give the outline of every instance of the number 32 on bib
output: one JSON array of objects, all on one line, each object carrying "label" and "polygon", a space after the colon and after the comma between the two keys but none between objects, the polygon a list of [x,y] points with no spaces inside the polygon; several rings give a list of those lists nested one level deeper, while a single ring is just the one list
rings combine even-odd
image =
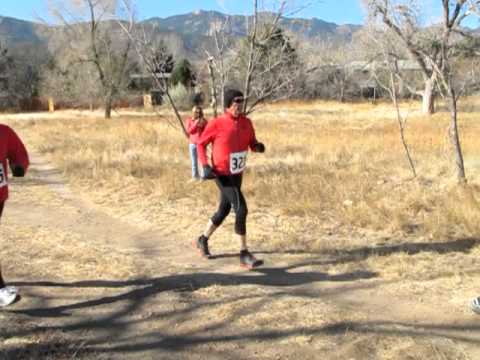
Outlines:
[{"label": "number 32 on bib", "polygon": [[230,170],[231,174],[236,174],[240,173],[245,169],[246,165],[247,155],[247,151],[242,152],[230,153]]}]

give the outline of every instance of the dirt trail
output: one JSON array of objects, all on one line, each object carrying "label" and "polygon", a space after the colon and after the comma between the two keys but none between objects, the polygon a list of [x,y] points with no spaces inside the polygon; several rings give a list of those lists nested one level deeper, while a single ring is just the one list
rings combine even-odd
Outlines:
[{"label": "dirt trail", "polygon": [[[117,256],[119,272],[85,271],[85,277],[65,276],[61,267],[42,273],[28,273],[7,264],[10,259],[4,259],[8,275],[21,288],[22,300],[1,314],[3,324],[16,324],[3,327],[0,334],[4,341],[0,357],[31,356],[111,358],[172,359],[247,359],[255,358],[278,359],[361,359],[404,358],[405,353],[417,354],[415,358],[480,358],[480,326],[476,317],[466,310],[454,291],[437,278],[415,283],[399,292],[399,284],[360,266],[353,270],[339,271],[341,264],[356,262],[357,257],[346,254],[258,254],[266,259],[266,267],[249,273],[238,267],[236,254],[224,254],[211,261],[200,259],[190,243],[179,243],[174,236],[159,229],[137,227],[110,216],[68,188],[59,172],[35,153],[28,178],[14,181],[12,194],[3,220],[8,229],[22,229],[27,225],[36,234],[67,234],[61,240],[73,249],[78,241],[78,253],[71,251],[69,258],[57,260],[81,268],[83,252],[98,245],[97,258],[90,259],[93,269],[100,269],[103,261],[112,261],[108,256]],[[48,252],[37,255],[33,253],[28,256],[48,256]],[[129,270],[119,271],[124,264]]]}]

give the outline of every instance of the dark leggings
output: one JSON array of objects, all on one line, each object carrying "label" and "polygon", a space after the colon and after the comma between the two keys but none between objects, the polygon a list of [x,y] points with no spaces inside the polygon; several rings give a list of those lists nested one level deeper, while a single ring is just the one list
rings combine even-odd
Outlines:
[{"label": "dark leggings", "polygon": [[215,181],[220,191],[220,203],[216,213],[215,213],[211,219],[212,223],[216,226],[220,226],[231,210],[232,205],[236,216],[235,225],[235,233],[239,235],[246,235],[246,219],[248,211],[245,199],[241,191],[242,179],[242,174],[238,175],[222,176],[218,176]]}]

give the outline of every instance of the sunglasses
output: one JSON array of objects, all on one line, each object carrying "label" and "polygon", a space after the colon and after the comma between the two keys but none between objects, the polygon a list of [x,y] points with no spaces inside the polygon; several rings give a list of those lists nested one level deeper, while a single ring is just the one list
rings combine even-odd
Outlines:
[{"label": "sunglasses", "polygon": [[234,101],[232,102],[239,104],[244,102],[246,100],[243,98],[236,98],[232,100]]}]

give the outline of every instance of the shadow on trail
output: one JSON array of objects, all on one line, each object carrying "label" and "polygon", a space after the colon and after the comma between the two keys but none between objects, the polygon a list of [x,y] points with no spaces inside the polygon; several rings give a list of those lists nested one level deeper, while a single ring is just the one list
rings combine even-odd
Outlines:
[{"label": "shadow on trail", "polygon": [[403,243],[399,244],[385,245],[369,246],[352,249],[331,250],[327,250],[315,252],[289,250],[276,252],[257,252],[261,254],[283,253],[288,254],[317,254],[330,255],[334,258],[320,262],[325,265],[347,262],[360,261],[373,256],[388,256],[393,254],[402,253],[413,255],[425,252],[429,252],[441,254],[460,252],[467,253],[472,249],[480,244],[480,239],[474,238],[464,238],[450,241],[440,242]]},{"label": "shadow on trail", "polygon": [[[298,335],[300,333],[304,336],[341,336],[344,343],[346,334],[393,336],[400,338],[404,337],[417,339],[422,338],[446,338],[451,340],[473,344],[480,344],[480,325],[457,326],[459,325],[415,324],[402,322],[384,321],[372,322],[367,321],[363,322],[338,322],[323,326],[289,330],[274,330],[243,332],[231,335],[208,336],[204,335],[192,336],[186,336],[181,338],[165,336],[155,341],[131,345],[123,345],[106,348],[99,346],[92,347],[97,351],[122,352],[129,352],[156,349],[161,349],[173,351],[179,351],[193,345],[224,342],[268,341],[279,340]],[[153,334],[145,334],[142,338],[151,338]]]},{"label": "shadow on trail", "polygon": [[22,286],[31,286],[73,288],[117,288],[140,287],[117,295],[65,305],[55,307],[37,308],[22,310],[13,310],[12,313],[17,313],[39,317],[54,317],[69,316],[67,312],[72,310],[110,304],[127,300],[143,300],[161,292],[172,291],[193,291],[213,285],[229,286],[246,285],[251,285],[281,287],[294,287],[322,281],[343,282],[374,278],[378,274],[367,271],[357,271],[349,273],[330,275],[326,273],[305,271],[301,272],[291,272],[287,271],[304,265],[300,264],[281,268],[262,268],[242,274],[202,273],[181,274],[149,279],[138,279],[122,281],[95,280],[66,283],[44,281],[34,282],[15,282],[11,285]]},{"label": "shadow on trail", "polygon": [[[19,310],[15,312],[38,317],[57,317],[68,316],[68,312],[72,310],[86,308],[130,300],[145,299],[161,292],[170,291],[193,291],[213,285],[229,286],[244,285],[252,285],[278,287],[294,287],[319,282],[346,282],[377,277],[377,273],[366,271],[357,271],[349,273],[331,275],[327,273],[312,271],[297,271],[301,267],[315,265],[324,265],[363,260],[371,256],[386,256],[397,253],[404,253],[412,255],[424,252],[448,253],[453,252],[467,252],[479,244],[480,240],[472,238],[468,238],[447,242],[411,243],[365,247],[348,250],[336,250],[323,253],[334,255],[332,259],[317,261],[307,261],[289,266],[277,268],[262,267],[244,274],[204,273],[179,274],[160,278],[144,279],[137,279],[122,281],[94,280],[68,283],[52,282],[18,282],[13,284],[19,286],[32,286],[74,288],[117,288],[138,287],[121,294],[60,306]],[[237,254],[222,254],[215,257],[219,258],[237,256]]]},{"label": "shadow on trail", "polygon": [[[156,353],[189,355],[193,352],[201,358],[222,358],[221,351],[226,347],[236,349],[239,342],[245,346],[264,341],[278,341],[297,336],[339,336],[343,339],[346,334],[390,336],[412,338],[444,338],[471,344],[480,344],[480,325],[474,323],[465,325],[424,323],[404,323],[389,321],[332,322],[321,326],[276,327],[267,323],[258,327],[238,327],[238,319],[247,314],[261,313],[272,301],[283,297],[313,299],[335,296],[349,292],[379,286],[379,281],[364,282],[360,280],[378,278],[375,272],[359,271],[337,274],[307,270],[317,261],[307,261],[280,268],[267,267],[248,272],[230,274],[209,272],[187,273],[161,277],[132,279],[123,281],[91,280],[65,283],[48,281],[16,282],[16,286],[74,288],[86,289],[93,288],[118,289],[115,294],[76,301],[64,298],[64,304],[51,304],[51,298],[39,299],[34,308],[7,311],[12,315],[24,316],[34,318],[39,325],[33,329],[2,330],[0,338],[20,337],[58,331],[84,343],[82,351],[111,355],[152,351]],[[467,252],[480,242],[475,239],[461,239],[450,242],[386,245],[331,252],[331,259],[322,260],[317,263],[339,262],[360,260],[372,256],[386,256],[400,252],[411,254],[426,252],[448,253],[453,252]],[[216,285],[225,286],[255,285],[259,287],[239,287],[237,292],[228,292],[229,296],[217,298],[214,294],[206,299],[193,296],[194,291]],[[215,311],[219,308],[230,309],[218,318],[214,316],[204,323],[200,320],[205,311]],[[310,287],[306,285],[321,282],[346,282],[341,286]],[[175,330],[174,324],[185,325],[181,330]],[[12,354],[22,349],[11,348],[7,353]],[[33,351],[42,344],[30,344]]]},{"label": "shadow on trail", "polygon": [[[425,338],[443,338],[473,344],[480,344],[480,325],[474,323],[460,326],[456,324],[404,323],[389,321],[332,322],[323,326],[279,327],[266,324],[256,328],[243,327],[239,328],[234,325],[241,316],[263,310],[274,300],[285,296],[312,299],[378,286],[378,282],[362,282],[358,280],[376,278],[377,274],[366,271],[358,271],[340,274],[331,274],[314,271],[303,271],[302,267],[309,264],[301,263],[279,268],[261,268],[246,273],[228,274],[206,272],[181,274],[154,278],[144,278],[121,281],[97,280],[72,282],[68,283],[46,281],[32,282],[16,282],[16,286],[75,288],[103,288],[120,289],[121,293],[52,307],[47,300],[36,308],[9,311],[9,313],[41,319],[50,319],[75,315],[70,322],[57,324],[51,320],[33,330],[3,331],[2,337],[22,336],[43,333],[47,331],[59,331],[77,339],[84,335],[84,351],[99,354],[139,353],[150,351],[166,354],[194,354],[210,358],[222,358],[221,349],[228,344],[236,349],[238,344],[248,345],[264,341],[276,341],[298,336],[340,336],[343,340],[346,334]],[[214,285],[228,286],[247,285],[257,285],[261,287],[272,287],[272,291],[267,292],[250,288],[240,288],[235,296],[218,299],[214,296],[205,300],[189,298],[191,292]],[[200,314],[218,307],[227,306],[229,310],[224,317],[210,319],[206,324],[196,320]],[[171,298],[156,303],[155,307],[151,307],[153,298],[162,294],[178,294],[180,301],[185,296],[188,301],[183,302],[184,306],[171,306]],[[317,288],[313,291],[305,285],[317,282],[352,282],[345,286]],[[192,324],[176,332],[172,324]],[[86,311],[105,305],[96,316]],[[143,324],[147,325],[141,333],[131,330]],[[36,351],[36,346],[45,346],[40,344],[31,344],[31,351]],[[238,308],[238,302],[246,299],[244,306]],[[8,349],[10,355],[22,349]],[[145,316],[132,316],[132,314],[146,314]],[[209,350],[197,346],[206,345]],[[87,331],[95,336],[86,336]],[[215,344],[223,344],[216,349]]]},{"label": "shadow on trail", "polygon": [[[221,331],[228,327],[231,317],[211,327],[184,333],[179,336],[171,335],[167,329],[128,336],[115,343],[106,344],[106,339],[102,337],[91,341],[82,351],[82,355],[89,354],[115,356],[114,354],[125,356],[129,354],[140,353],[147,351],[161,352],[171,358],[180,354],[188,354],[189,359],[194,354],[200,356],[194,358],[209,359],[225,358],[220,349],[208,347],[208,351],[197,346],[220,344],[230,344],[237,348],[241,348],[250,344],[282,341],[299,335],[313,339],[321,337],[336,337],[342,344],[351,343],[353,347],[358,340],[358,336],[376,336],[402,338],[416,341],[423,340],[447,339],[456,342],[473,345],[480,345],[480,325],[476,322],[468,325],[396,322],[392,321],[346,321],[329,323],[323,326],[313,326],[285,329],[276,329],[272,326],[267,326],[261,330]],[[8,359],[19,353],[39,353],[43,348],[47,350],[50,344],[29,344],[16,348],[11,348],[4,352]],[[321,358],[320,353],[307,358],[315,359]],[[243,359],[241,352],[233,358]],[[232,358],[233,354],[229,352],[228,358]],[[206,332],[218,330],[212,334]],[[65,352],[65,343],[61,350]],[[279,350],[283,349],[279,345]]]},{"label": "shadow on trail", "polygon": [[[294,287],[320,282],[352,282],[358,280],[375,278],[377,274],[366,271],[358,271],[341,274],[334,274],[312,271],[301,271],[302,263],[279,268],[265,268],[244,273],[228,274],[205,272],[181,274],[155,278],[144,278],[120,281],[97,280],[72,282],[68,283],[45,281],[33,282],[15,282],[15,286],[77,288],[108,288],[119,289],[120,293],[56,306],[49,304],[51,298],[39,299],[35,308],[7,311],[12,315],[34,317],[42,324],[33,330],[20,330],[0,335],[0,337],[18,337],[52,331],[60,331],[64,334],[81,334],[85,332],[94,333],[94,337],[84,340],[89,344],[84,350],[96,352],[128,352],[153,350],[174,351],[181,350],[200,343],[211,343],[218,335],[218,341],[236,341],[237,337],[232,332],[231,324],[246,313],[254,313],[280,297],[306,297],[315,298],[319,296],[374,286],[371,282],[349,284],[344,287],[322,289],[313,291],[307,287],[299,288]],[[190,296],[191,292],[214,285],[228,286],[249,285],[257,285],[261,287],[274,287],[267,292],[254,288],[242,288],[230,298],[217,298],[213,296],[207,300],[196,300]],[[211,309],[237,303],[246,299],[245,305],[228,312],[227,318],[212,319],[212,323],[203,325],[195,320],[204,309]],[[160,325],[161,329],[147,334],[138,334],[133,338],[131,328],[141,324],[148,324],[148,332]],[[183,323],[191,324],[190,328],[180,336],[176,336],[170,323]],[[170,294],[177,294],[178,300],[187,299],[184,306],[172,307],[171,298]],[[260,332],[247,335],[246,342],[251,338],[269,338],[269,333]],[[162,294],[171,302],[157,302],[152,313],[153,298]],[[54,318],[68,318],[56,324]],[[139,317],[134,315],[145,313],[150,315]],[[299,329],[293,332],[303,333],[303,329]],[[212,337],[204,335],[212,332]],[[223,338],[220,334],[230,334]],[[97,307],[99,312],[92,313]],[[111,349],[104,348],[106,343]],[[291,336],[287,334],[278,336]]]},{"label": "shadow on trail", "polygon": [[397,253],[405,253],[409,255],[412,255],[424,252],[431,252],[441,254],[459,252],[467,253],[476,246],[480,244],[480,240],[475,238],[465,238],[444,242],[433,242],[411,243],[407,243],[391,245],[385,245],[370,247],[366,247],[350,250],[339,250],[333,251],[334,255],[359,257],[366,258],[370,256],[388,256]]}]

